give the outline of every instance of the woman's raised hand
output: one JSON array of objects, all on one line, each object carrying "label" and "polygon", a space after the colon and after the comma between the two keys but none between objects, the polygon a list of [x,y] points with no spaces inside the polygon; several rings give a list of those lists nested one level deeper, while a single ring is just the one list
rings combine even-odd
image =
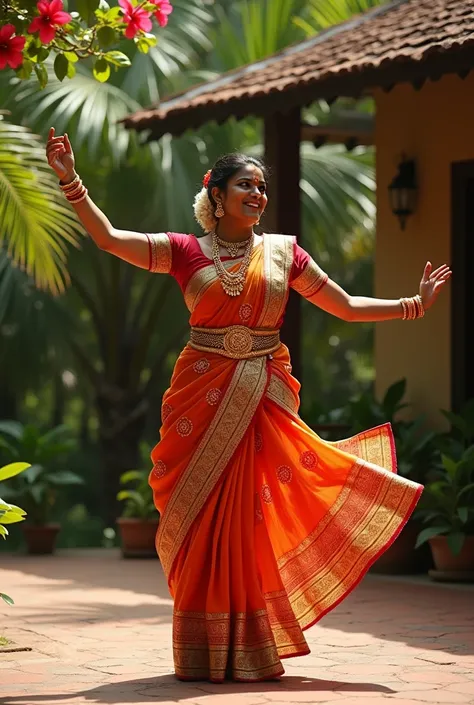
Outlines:
[{"label": "woman's raised hand", "polygon": [[56,137],[54,128],[50,128],[46,149],[46,154],[48,163],[55,172],[61,181],[65,183],[72,181],[76,175],[75,168],[75,163],[74,156],[69,139],[67,134]]},{"label": "woman's raised hand", "polygon": [[443,264],[434,271],[431,262],[427,262],[424,270],[419,289],[419,293],[422,299],[424,308],[427,309],[431,307],[436,300],[439,294],[451,277],[452,273],[449,266],[445,264]]}]

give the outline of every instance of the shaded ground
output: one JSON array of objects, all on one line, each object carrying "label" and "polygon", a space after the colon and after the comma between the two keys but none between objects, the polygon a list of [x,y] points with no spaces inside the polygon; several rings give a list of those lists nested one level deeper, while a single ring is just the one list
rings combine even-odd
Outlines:
[{"label": "shaded ground", "polygon": [[279,683],[255,684],[181,684],[172,675],[171,629],[172,605],[158,560],[125,561],[113,550],[63,552],[53,557],[1,556],[0,587],[15,598],[15,607],[0,606],[0,635],[7,636],[16,648],[29,647],[31,651],[0,652],[0,704],[5,705],[79,705],[92,703],[114,705],[159,703],[165,705],[183,701],[183,705],[256,705],[304,703],[339,703],[343,705],[361,705],[393,702],[399,705],[430,703],[474,703],[474,586],[452,586],[433,584],[424,579],[387,578],[371,575],[335,610],[306,633],[312,652],[309,656],[285,661],[286,674]]}]

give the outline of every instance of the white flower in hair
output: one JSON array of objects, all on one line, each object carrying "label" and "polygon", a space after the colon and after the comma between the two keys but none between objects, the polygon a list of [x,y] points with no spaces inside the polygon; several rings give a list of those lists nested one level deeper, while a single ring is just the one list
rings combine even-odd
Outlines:
[{"label": "white flower in hair", "polygon": [[214,207],[211,202],[208,195],[208,191],[206,187],[203,187],[196,195],[194,201],[194,215],[196,220],[204,231],[207,233],[212,232],[216,227],[218,221],[214,213]]}]

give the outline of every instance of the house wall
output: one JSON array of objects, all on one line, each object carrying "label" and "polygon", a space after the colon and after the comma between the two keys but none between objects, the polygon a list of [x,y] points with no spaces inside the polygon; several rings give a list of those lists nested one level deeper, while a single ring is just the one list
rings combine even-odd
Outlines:
[{"label": "house wall", "polygon": [[[429,82],[419,91],[408,85],[398,85],[389,93],[377,92],[376,97],[376,153],[377,185],[376,296],[387,298],[415,295],[427,259],[437,266],[450,260],[451,204],[451,162],[474,159],[474,71],[464,81],[456,76],[446,76],[437,82]],[[376,392],[380,397],[393,381],[406,376],[408,383],[408,399],[417,411],[425,411],[434,427],[443,424],[439,408],[449,409],[451,396],[450,311],[450,291],[448,287],[423,320],[379,323],[375,326]],[[416,160],[419,186],[419,199],[416,213],[408,221],[404,232],[390,209],[387,188],[395,174],[402,154]]]}]

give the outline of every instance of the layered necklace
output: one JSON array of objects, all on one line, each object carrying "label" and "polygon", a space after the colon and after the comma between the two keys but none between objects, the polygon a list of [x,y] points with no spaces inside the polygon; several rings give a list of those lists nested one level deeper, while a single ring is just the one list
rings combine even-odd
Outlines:
[{"label": "layered necklace", "polygon": [[[222,240],[218,237],[214,230],[212,233],[212,255],[217,274],[221,282],[222,287],[225,293],[230,296],[238,296],[242,291],[244,287],[247,273],[250,262],[254,237],[253,233],[247,240],[240,242],[230,242]],[[220,256],[220,247],[226,248],[231,257],[236,257],[240,248],[245,247],[244,255],[237,271],[233,272],[227,271],[222,262]]]}]

